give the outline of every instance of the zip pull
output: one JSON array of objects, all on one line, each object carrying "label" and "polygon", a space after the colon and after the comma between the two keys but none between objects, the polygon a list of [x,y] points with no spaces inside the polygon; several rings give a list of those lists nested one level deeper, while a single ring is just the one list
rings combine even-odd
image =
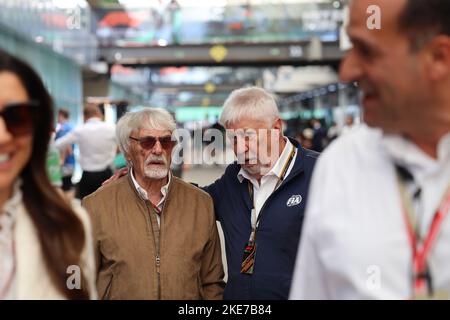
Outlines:
[{"label": "zip pull", "polygon": [[156,263],[157,273],[160,273],[160,258],[159,254],[157,255],[156,256]]}]

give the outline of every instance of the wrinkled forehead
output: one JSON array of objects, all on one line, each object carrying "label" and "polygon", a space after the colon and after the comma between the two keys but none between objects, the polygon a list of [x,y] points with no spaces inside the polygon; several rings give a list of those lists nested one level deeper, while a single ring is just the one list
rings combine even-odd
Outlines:
[{"label": "wrinkled forehead", "polygon": [[158,137],[171,136],[172,134],[173,133],[169,130],[157,129],[142,128],[141,128],[133,130],[133,132],[139,137],[143,137],[147,136]]},{"label": "wrinkled forehead", "polygon": [[408,0],[353,0],[349,7],[350,11],[349,12],[350,18],[347,30],[350,36],[363,37],[369,37],[374,39],[379,38],[385,38],[400,35],[399,25],[399,21],[401,14],[406,6]]},{"label": "wrinkled forehead", "polygon": [[243,118],[228,124],[226,128],[230,130],[256,130],[260,129],[269,128],[270,127],[268,119],[259,119],[255,118],[243,117]]}]

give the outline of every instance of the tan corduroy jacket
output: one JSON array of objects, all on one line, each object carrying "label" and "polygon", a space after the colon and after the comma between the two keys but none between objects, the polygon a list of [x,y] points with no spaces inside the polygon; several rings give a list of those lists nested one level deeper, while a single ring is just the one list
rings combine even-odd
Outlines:
[{"label": "tan corduroy jacket", "polygon": [[149,201],[144,201],[138,194],[132,183],[130,176],[127,175],[103,187],[83,200],[83,205],[92,217],[98,274],[97,283],[99,299],[178,299],[182,300],[205,299],[222,299],[224,277],[220,245],[212,200],[207,193],[173,176],[161,217],[161,226],[159,230],[153,207]]}]

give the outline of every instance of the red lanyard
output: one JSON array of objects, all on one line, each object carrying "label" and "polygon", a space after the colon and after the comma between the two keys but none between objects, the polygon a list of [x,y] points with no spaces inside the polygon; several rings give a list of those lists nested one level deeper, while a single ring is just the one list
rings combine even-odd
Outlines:
[{"label": "red lanyard", "polygon": [[422,243],[419,243],[417,234],[411,222],[411,219],[406,209],[405,204],[403,204],[403,216],[407,229],[409,241],[412,249],[414,277],[414,290],[415,296],[427,294],[430,296],[433,294],[430,282],[428,287],[426,287],[426,276],[430,281],[430,277],[427,263],[427,259],[436,239],[443,221],[449,212],[450,208],[450,192],[447,190],[441,203],[433,218],[431,225]]},{"label": "red lanyard", "polygon": [[160,216],[162,212],[163,211],[159,209],[157,205],[156,207],[150,200],[150,202],[157,215]]}]

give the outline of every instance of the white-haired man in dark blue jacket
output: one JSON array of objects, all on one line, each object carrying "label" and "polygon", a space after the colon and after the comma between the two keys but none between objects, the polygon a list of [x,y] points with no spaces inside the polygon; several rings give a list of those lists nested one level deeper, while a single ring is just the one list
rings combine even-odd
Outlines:
[{"label": "white-haired man in dark blue jacket", "polygon": [[227,167],[223,176],[211,185],[204,188],[213,198],[217,218],[220,222],[224,233],[228,268],[228,280],[224,294],[224,299],[287,299],[289,294],[311,176],[318,153],[302,148],[296,141],[283,136],[282,123],[274,97],[261,88],[253,87],[233,91],[225,102],[220,120],[221,124],[226,128],[238,160]]}]

